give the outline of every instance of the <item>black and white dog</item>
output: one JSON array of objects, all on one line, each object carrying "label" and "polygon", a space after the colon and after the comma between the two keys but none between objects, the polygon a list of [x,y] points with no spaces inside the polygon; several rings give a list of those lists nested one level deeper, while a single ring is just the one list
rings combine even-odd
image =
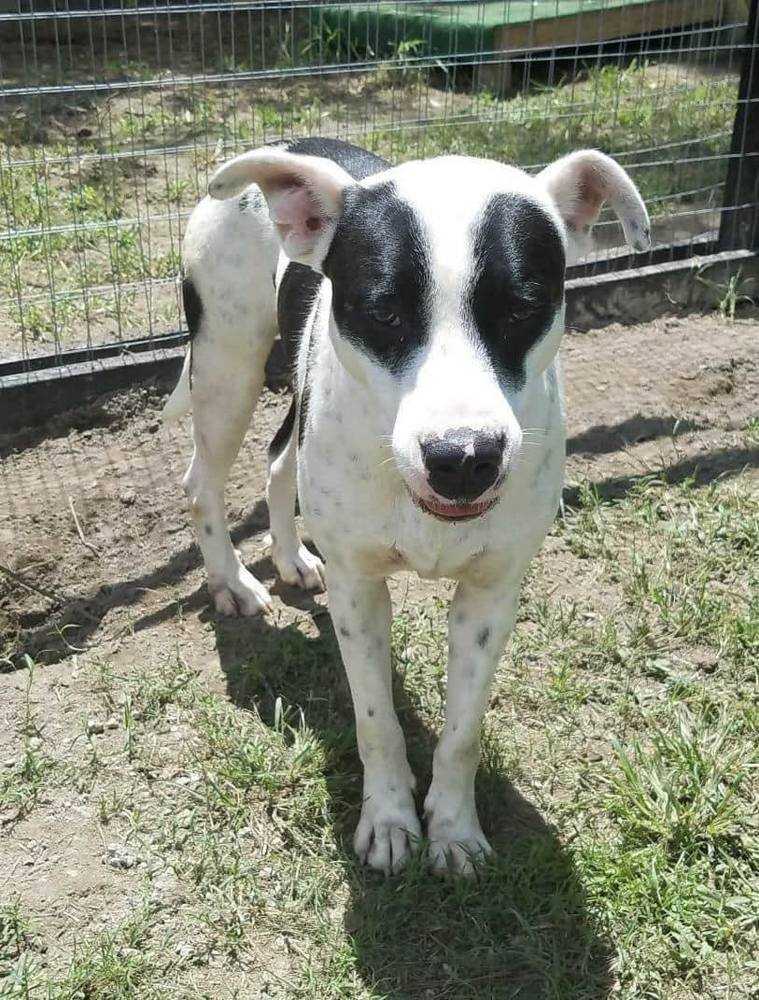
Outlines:
[{"label": "black and white dog", "polygon": [[[219,168],[189,222],[184,248],[184,302],[193,342],[180,381],[165,409],[169,419],[192,410],[195,451],[184,482],[218,612],[251,615],[269,605],[268,591],[243,565],[230,540],[223,505],[224,485],[262,387],[265,362],[278,329],[292,359],[295,394],[287,418],[271,445],[268,491],[272,558],[283,580],[313,589],[328,585],[330,609],[354,700],[359,751],[364,767],[363,809],[353,843],[362,861],[390,873],[404,865],[421,830],[413,795],[414,783],[391,694],[389,574],[405,569],[458,581],[450,613],[447,720],[434,756],[433,779],[424,804],[432,867],[468,871],[490,849],[477,816],[474,791],[481,723],[494,671],[515,619],[521,579],[555,517],[562,487],[565,433],[557,350],[564,330],[565,263],[584,251],[590,227],[607,201],[619,217],[629,243],[638,250],[649,246],[649,218],[638,191],[620,165],[597,151],[574,152],[534,176],[497,162],[451,155],[392,167],[377,156],[337,140],[307,139],[244,153]],[[294,521],[296,492],[305,523],[327,565],[301,545]]]}]

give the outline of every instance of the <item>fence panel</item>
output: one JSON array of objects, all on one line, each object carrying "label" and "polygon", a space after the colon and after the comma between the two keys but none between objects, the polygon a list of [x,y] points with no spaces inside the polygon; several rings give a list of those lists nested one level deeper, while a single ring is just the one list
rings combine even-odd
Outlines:
[{"label": "fence panel", "polygon": [[[182,322],[177,283],[183,227],[216,162],[245,148],[291,135],[320,134],[352,139],[397,160],[453,152],[500,158],[533,169],[578,146],[596,146],[619,158],[639,185],[651,210],[659,255],[678,244],[688,252],[712,246],[719,230],[730,156],[737,171],[747,128],[732,141],[748,4],[726,0],[502,0],[488,3],[374,2],[126,2],[122,0],[21,0],[0,3],[0,362],[16,359],[19,372],[76,348],[86,353],[106,345],[137,351],[136,340],[172,345]],[[597,247],[586,271],[620,264],[620,228],[606,217],[596,228]],[[730,179],[733,206],[752,200],[745,180]]]}]

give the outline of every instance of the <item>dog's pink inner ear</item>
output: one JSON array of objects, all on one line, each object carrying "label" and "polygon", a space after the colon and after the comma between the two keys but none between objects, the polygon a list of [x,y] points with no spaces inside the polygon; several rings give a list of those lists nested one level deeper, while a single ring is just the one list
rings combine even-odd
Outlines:
[{"label": "dog's pink inner ear", "polygon": [[599,172],[589,165],[578,169],[578,175],[576,181],[576,193],[574,201],[567,215],[566,221],[569,226],[578,231],[582,231],[595,222],[599,215],[604,202],[608,197],[608,186],[599,175]]},{"label": "dog's pink inner ear", "polygon": [[[608,203],[622,225],[627,243],[638,251],[650,248],[650,224],[646,208],[636,187],[624,169],[611,158],[596,150],[580,150],[562,158],[547,167],[538,175],[538,179],[553,200],[571,235],[583,234],[596,222],[604,204]],[[575,240],[573,253],[581,241]]]},{"label": "dog's pink inner ear", "polygon": [[290,177],[284,186],[279,186],[268,195],[270,217],[277,227],[283,240],[294,240],[305,246],[320,234],[328,220],[328,216],[314,195],[304,183]]}]

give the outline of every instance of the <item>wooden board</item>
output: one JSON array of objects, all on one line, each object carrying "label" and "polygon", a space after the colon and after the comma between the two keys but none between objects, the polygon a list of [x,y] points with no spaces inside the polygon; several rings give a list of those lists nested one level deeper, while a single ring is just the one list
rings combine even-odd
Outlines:
[{"label": "wooden board", "polygon": [[623,5],[616,6],[592,4],[572,4],[577,10],[570,14],[565,5],[562,15],[525,22],[504,24],[495,29],[493,37],[494,48],[501,51],[523,51],[535,48],[549,48],[565,45],[587,45],[611,39],[644,34],[693,23],[714,22],[722,16],[723,0],[629,0]]},{"label": "wooden board", "polygon": [[499,0],[485,3],[459,2],[371,2],[320,5],[312,11],[312,32],[322,32],[338,42],[339,50],[347,52],[366,49],[383,58],[399,54],[454,60],[503,52],[520,52],[534,48],[548,48],[568,44],[592,44],[599,41],[698,23],[717,23],[735,16],[734,0]]}]

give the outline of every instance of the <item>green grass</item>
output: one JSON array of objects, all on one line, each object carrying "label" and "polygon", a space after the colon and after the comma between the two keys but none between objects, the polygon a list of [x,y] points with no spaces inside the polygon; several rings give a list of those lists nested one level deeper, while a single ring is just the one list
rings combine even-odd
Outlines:
[{"label": "green grass", "polygon": [[[279,95],[253,86],[193,88],[162,94],[153,90],[104,102],[85,101],[76,140],[61,132],[57,116],[64,112],[32,102],[23,115],[9,114],[0,127],[5,154],[0,161],[0,206],[7,228],[20,234],[0,244],[0,327],[30,347],[90,339],[111,340],[115,329],[129,329],[129,314],[138,316],[143,333],[152,316],[160,327],[175,329],[179,321],[173,288],[146,301],[138,313],[107,286],[171,278],[178,272],[180,223],[204,192],[207,173],[220,156],[284,135],[347,129],[359,141],[395,161],[452,152],[483,156],[530,166],[548,161],[584,144],[652,165],[635,170],[635,178],[654,217],[718,204],[733,120],[737,85],[733,77],[704,75],[680,80],[670,67],[635,63],[625,68],[606,65],[554,87],[537,87],[506,100],[484,93],[468,95],[430,91],[436,103],[420,109],[418,95],[427,89],[427,79],[417,71],[383,71],[359,85],[364,89],[348,97],[305,87]],[[183,151],[162,156],[141,152],[162,147]],[[675,142],[674,159],[688,162],[670,164],[666,147]],[[734,308],[735,288],[725,297],[726,309]],[[414,124],[420,114],[431,119],[424,128]],[[9,169],[7,159],[33,162]],[[376,108],[371,122],[365,116],[367,105]],[[84,299],[81,288],[97,289]]]},{"label": "green grass", "polygon": [[[109,840],[121,838],[140,859],[133,913],[114,928],[78,942],[75,952],[49,972],[18,899],[0,912],[0,995],[34,998],[219,996],[203,977],[222,973],[230,996],[262,995],[310,1000],[365,1000],[529,998],[540,1000],[750,998],[756,979],[759,843],[756,819],[757,716],[759,501],[751,477],[739,475],[702,487],[644,478],[620,500],[604,501],[590,487],[579,488],[579,504],[556,523],[548,549],[531,570],[512,647],[500,666],[485,723],[478,795],[483,824],[498,852],[473,881],[436,880],[418,857],[400,877],[384,880],[357,867],[349,842],[360,809],[360,775],[349,695],[327,619],[259,629],[254,652],[224,659],[228,699],[175,658],[118,670],[103,656],[89,674],[95,714],[115,719],[114,736],[79,737],[77,760],[42,744],[52,762],[28,787],[71,787],[92,804]],[[447,602],[405,600],[393,625],[397,701],[421,795],[429,779],[431,751],[442,721]],[[178,895],[162,902],[159,888],[168,879]],[[41,732],[32,716],[23,729]]]},{"label": "green grass", "polygon": [[[693,197],[679,194],[724,181],[724,164],[715,155],[728,153],[736,93],[734,80],[719,78],[683,83],[658,78],[655,66],[634,63],[624,70],[612,65],[590,70],[584,81],[516,96],[513,100],[480,99],[478,111],[485,121],[468,125],[442,125],[417,133],[411,129],[397,133],[378,131],[369,137],[374,149],[396,159],[452,153],[481,156],[527,165],[549,162],[569,151],[588,146],[614,153],[624,165],[630,153],[637,162],[654,164],[634,171],[634,178],[654,217],[670,214]],[[716,158],[711,162],[655,165],[666,157],[661,148],[671,143],[684,143],[685,147],[674,151],[674,159]]]},{"label": "green grass", "polygon": [[20,753],[0,775],[0,823],[14,823],[25,816],[33,807],[51,769],[52,762],[43,745],[41,724],[38,720],[32,697],[35,666],[29,659],[27,668],[23,718],[17,732],[17,742]]}]

